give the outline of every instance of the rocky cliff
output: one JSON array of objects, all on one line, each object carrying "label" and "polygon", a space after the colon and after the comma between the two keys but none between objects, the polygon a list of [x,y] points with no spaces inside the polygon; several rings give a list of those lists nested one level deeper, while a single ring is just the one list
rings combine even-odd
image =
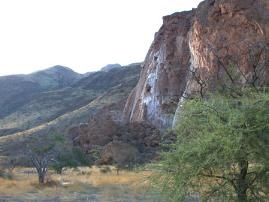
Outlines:
[{"label": "rocky cliff", "polygon": [[[108,65],[100,71],[83,75],[78,75],[66,68],[57,67],[28,76],[14,76],[0,78],[0,137],[0,148],[6,156],[11,155],[24,154],[24,146],[35,135],[45,135],[55,131],[69,135],[75,145],[79,145],[90,157],[97,148],[102,150],[97,162],[102,164],[138,162],[147,162],[155,157],[161,143],[171,143],[175,137],[171,134],[163,135],[162,131],[176,123],[176,118],[185,99],[194,95],[204,96],[206,91],[212,91],[219,88],[228,89],[232,86],[240,85],[265,86],[269,85],[269,0],[205,0],[197,8],[191,11],[176,13],[163,17],[163,25],[157,33],[143,64],[133,64],[123,68],[118,65]],[[140,70],[140,79],[138,80]]]},{"label": "rocky cliff", "polygon": [[214,90],[222,85],[247,84],[255,86],[265,85],[269,84],[268,74],[269,68],[269,0],[207,0],[200,3],[199,7],[191,11],[172,14],[163,18],[163,24],[159,31],[155,34],[155,38],[150,48],[142,67],[143,67],[139,82],[130,95],[126,104],[124,112],[124,117],[130,122],[139,122],[146,121],[161,129],[172,127],[175,117],[175,113],[180,110],[180,107],[185,97],[195,94],[203,95],[206,90]]}]

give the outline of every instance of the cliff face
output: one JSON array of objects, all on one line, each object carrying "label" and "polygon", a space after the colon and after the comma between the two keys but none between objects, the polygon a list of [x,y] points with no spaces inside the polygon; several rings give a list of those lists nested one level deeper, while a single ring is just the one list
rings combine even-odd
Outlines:
[{"label": "cliff face", "polygon": [[172,120],[179,98],[183,93],[186,87],[186,79],[188,71],[189,63],[191,57],[188,43],[188,34],[191,27],[194,11],[190,11],[190,12],[176,13],[170,16],[163,17],[164,22],[158,33],[156,33],[154,41],[146,57],[138,84],[129,97],[124,112],[124,116],[131,122],[148,121],[159,127],[167,127],[171,125]]},{"label": "cliff face", "polygon": [[177,13],[163,18],[163,25],[156,35],[147,55],[144,63],[139,82],[130,95],[125,107],[124,114],[125,118],[131,122],[137,122],[146,121],[154,125],[159,128],[167,128],[172,126],[176,110],[180,110],[181,103],[185,96],[189,96],[197,93],[201,95],[207,90],[213,90],[220,85],[224,85],[240,83],[248,83],[255,86],[269,84],[268,74],[269,64],[269,0],[208,0],[201,3],[196,10],[188,12]]},{"label": "cliff face", "polygon": [[215,89],[217,83],[225,83],[230,82],[234,84],[239,83],[248,83],[254,85],[268,85],[269,81],[268,77],[269,39],[269,0],[219,0],[202,2],[198,7],[191,32],[190,41],[190,48],[193,59],[192,62],[193,69],[200,80],[206,83],[205,89]]}]

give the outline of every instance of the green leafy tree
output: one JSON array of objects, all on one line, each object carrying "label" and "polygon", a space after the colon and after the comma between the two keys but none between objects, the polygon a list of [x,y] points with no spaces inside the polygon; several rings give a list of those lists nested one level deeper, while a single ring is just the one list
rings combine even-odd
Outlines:
[{"label": "green leafy tree", "polygon": [[61,152],[57,154],[56,159],[53,163],[52,161],[51,168],[53,169],[59,174],[61,174],[63,169],[63,168],[67,167],[71,168],[75,168],[79,166],[87,166],[89,165],[89,161],[86,156],[80,148],[74,147],[75,148],[69,147],[65,147],[65,148],[64,152]]},{"label": "green leafy tree", "polygon": [[45,184],[45,178],[47,174],[49,168],[54,169],[57,173],[61,173],[64,167],[76,167],[82,165],[88,165],[88,160],[85,154],[81,150],[80,148],[76,148],[72,146],[72,144],[68,141],[66,137],[56,132],[52,132],[46,135],[34,137],[29,142],[27,146],[28,150],[28,157],[31,163],[36,170],[38,175],[38,179],[40,184]]},{"label": "green leafy tree", "polygon": [[169,151],[163,153],[163,158],[157,167],[160,172],[156,179],[161,190],[168,195],[171,201],[180,201],[197,194],[203,199],[207,201],[237,201],[241,202],[252,201],[269,201],[269,131],[269,95],[266,91],[248,90],[243,90],[241,95],[236,97],[225,94],[219,94],[211,95],[204,99],[199,98],[188,101],[183,106],[176,129],[177,139],[176,143],[170,146]]}]

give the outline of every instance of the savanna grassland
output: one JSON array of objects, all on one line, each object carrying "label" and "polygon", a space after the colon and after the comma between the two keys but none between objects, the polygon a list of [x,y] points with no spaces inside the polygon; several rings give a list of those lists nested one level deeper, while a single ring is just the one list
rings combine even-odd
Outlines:
[{"label": "savanna grassland", "polygon": [[105,166],[101,167],[83,167],[75,169],[65,169],[62,174],[57,174],[52,171],[49,172],[46,184],[39,186],[36,173],[33,168],[15,168],[12,172],[9,178],[0,178],[0,201],[79,201],[127,201],[132,201],[151,202],[159,201],[158,196],[150,190],[148,178],[152,173],[148,171],[135,171],[121,170],[118,172],[116,168],[111,166]]}]

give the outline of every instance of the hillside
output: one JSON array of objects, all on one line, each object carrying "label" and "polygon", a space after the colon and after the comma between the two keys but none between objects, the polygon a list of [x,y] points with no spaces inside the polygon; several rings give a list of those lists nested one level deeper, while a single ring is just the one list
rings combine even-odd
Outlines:
[{"label": "hillside", "polygon": [[[120,95],[120,92],[113,95],[119,99],[124,99],[132,87],[136,84],[140,68],[138,64],[132,66],[124,67],[106,72],[102,71],[93,73],[87,76],[79,75],[68,69],[57,67],[27,75],[10,76],[6,77],[0,77],[0,81],[1,85],[0,94],[3,99],[1,99],[0,110],[1,117],[0,122],[0,136],[6,135],[36,127],[42,124],[50,122],[67,113],[71,113],[80,109],[88,105],[93,101],[115,87],[119,89],[125,87],[122,92],[127,92],[123,95]],[[56,80],[57,74],[61,75]],[[91,116],[88,113],[86,117]]]},{"label": "hillside", "polygon": [[[94,194],[93,199],[99,201],[98,190],[88,187],[98,182],[107,188],[115,189],[106,195],[115,195],[115,199],[123,198],[137,200],[125,189],[129,184],[130,180],[118,178],[128,169],[128,177],[133,179],[132,191],[139,193],[134,184],[143,184],[141,190],[154,190],[154,201],[238,201],[269,201],[269,80],[269,0],[203,0],[197,8],[189,11],[177,12],[163,17],[163,24],[156,33],[143,63],[136,63],[125,66],[110,63],[99,71],[79,74],[66,67],[57,66],[27,75],[15,75],[0,77],[0,185],[7,196],[16,189],[22,189],[23,198],[34,197],[39,200],[50,196],[44,190],[51,190],[58,198],[81,199],[85,196],[85,201],[91,200],[88,196]],[[39,185],[33,183],[32,174],[37,174]],[[121,191],[114,194],[120,184]],[[135,171],[135,175],[130,176],[131,170]],[[144,201],[143,197],[139,197],[138,201]],[[138,172],[145,168],[147,172]],[[108,198],[100,201],[112,201]],[[159,200],[159,193],[163,198]]]},{"label": "hillside", "polygon": [[[2,135],[29,128],[45,121],[49,120],[50,117],[42,116],[44,113],[41,106],[45,104],[47,99],[54,99],[53,96],[48,95],[48,92],[54,91],[56,95],[57,94],[64,94],[63,89],[69,86],[83,76],[77,73],[66,67],[59,66],[55,66],[48,69],[41,71],[36,72],[28,75],[16,75],[6,76],[0,77],[0,97],[1,95],[0,104],[0,136]],[[79,92],[81,97],[86,93]]]},{"label": "hillside", "polygon": [[[107,145],[115,140],[127,143],[138,148],[139,152],[152,151],[160,142],[161,137],[155,138],[159,132],[156,128],[162,131],[172,127],[177,120],[176,114],[179,114],[184,100],[195,95],[203,96],[206,91],[212,91],[232,85],[249,84],[253,86],[268,86],[268,55],[269,51],[268,22],[268,2],[263,0],[259,2],[238,0],[232,3],[228,1],[204,1],[195,9],[174,14],[163,17],[163,24],[157,33],[146,57],[140,73],[140,64],[133,64],[123,68],[119,64],[108,65],[100,71],[80,75],[65,67],[58,66],[28,75],[19,75],[4,77],[0,77],[0,93],[1,97],[0,106],[0,136],[4,136],[0,141],[10,142],[2,146],[11,151],[10,143],[18,137],[30,136],[34,134],[46,134],[53,129],[69,135],[75,144],[79,144],[85,151],[90,152],[93,147]],[[252,18],[253,13],[257,13],[258,17]],[[141,144],[151,146],[140,148]],[[15,140],[13,145],[18,144]]]}]

